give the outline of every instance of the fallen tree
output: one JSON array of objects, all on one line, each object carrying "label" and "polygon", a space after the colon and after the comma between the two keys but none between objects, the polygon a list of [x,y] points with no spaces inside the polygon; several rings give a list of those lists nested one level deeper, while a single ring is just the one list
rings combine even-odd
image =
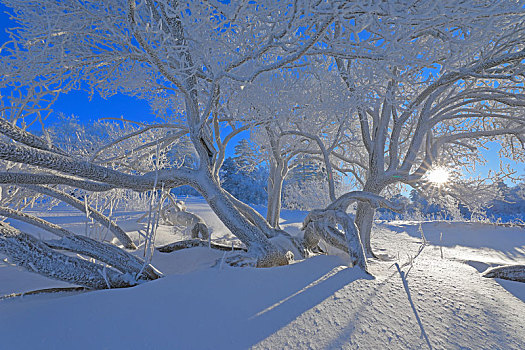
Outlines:
[{"label": "fallen tree", "polygon": [[501,266],[490,269],[483,274],[483,277],[490,278],[498,278],[515,281],[520,282],[525,282],[525,265],[508,265],[506,266]]}]

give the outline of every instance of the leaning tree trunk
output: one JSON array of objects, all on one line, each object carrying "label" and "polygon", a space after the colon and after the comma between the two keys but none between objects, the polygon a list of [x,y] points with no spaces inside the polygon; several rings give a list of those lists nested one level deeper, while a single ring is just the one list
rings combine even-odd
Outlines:
[{"label": "leaning tree trunk", "polygon": [[24,222],[47,231],[61,238],[60,240],[50,240],[43,242],[46,246],[55,249],[66,250],[87,256],[93,258],[109,265],[119,270],[123,273],[128,273],[134,276],[135,279],[155,279],[163,276],[162,274],[149,264],[121,249],[119,247],[94,240],[88,237],[77,235],[55,224],[46,221],[40,218],[15,210],[5,207],[0,206],[0,215]]},{"label": "leaning tree trunk", "polygon": [[256,261],[256,266],[261,267],[267,267],[285,265],[289,263],[287,252],[272,244],[265,233],[264,228],[260,228],[254,224],[238,210],[234,203],[230,200],[229,196],[220,186],[218,182],[210,172],[200,175],[199,180],[194,185],[202,195],[214,212],[230,231],[246,245],[248,249],[248,253],[254,257]]},{"label": "leaning tree trunk", "polygon": [[521,282],[525,283],[525,265],[509,265],[505,266],[501,266],[491,269],[484,273],[483,277],[492,278],[497,278]]}]

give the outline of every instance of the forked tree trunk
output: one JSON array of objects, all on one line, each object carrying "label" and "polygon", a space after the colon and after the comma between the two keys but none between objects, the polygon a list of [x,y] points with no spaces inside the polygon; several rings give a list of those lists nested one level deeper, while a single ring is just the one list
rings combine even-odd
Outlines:
[{"label": "forked tree trunk", "polygon": [[[349,254],[352,266],[358,266],[368,273],[368,269],[366,259],[357,228],[351,217],[346,213],[342,211],[332,210],[314,210],[308,214],[303,223],[303,228],[305,232],[304,237],[304,246],[310,250],[318,244],[321,238],[327,243]],[[338,224],[342,227],[342,232],[337,228]]]},{"label": "forked tree trunk", "polygon": [[[372,206],[370,202],[366,201],[359,201],[357,206],[355,223],[358,228],[363,248],[367,257],[376,257],[371,246],[371,236],[375,213],[377,206]],[[372,180],[367,182],[364,186],[364,192],[380,197],[384,187],[384,185]]]},{"label": "forked tree trunk", "polygon": [[[353,264],[361,267],[366,271],[367,267],[366,260],[366,254],[362,238],[358,229],[354,221],[347,213],[348,208],[353,202],[366,203],[372,208],[381,207],[390,209],[396,211],[403,211],[402,206],[395,205],[381,196],[373,193],[362,191],[352,191],[344,194],[331,203],[326,209],[318,210],[320,209],[313,210],[308,214],[303,223],[303,229],[305,230],[304,243],[307,248],[311,249],[322,238],[329,244],[349,253],[351,259]],[[341,227],[343,231],[338,228]]]}]

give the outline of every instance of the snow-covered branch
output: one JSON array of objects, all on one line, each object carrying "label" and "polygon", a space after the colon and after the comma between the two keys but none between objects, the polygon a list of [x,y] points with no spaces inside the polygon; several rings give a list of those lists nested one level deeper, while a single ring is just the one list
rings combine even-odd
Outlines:
[{"label": "snow-covered branch", "polygon": [[131,275],[120,273],[112,269],[105,269],[102,265],[96,264],[80,258],[68,256],[55,251],[35,238],[28,234],[13,228],[4,223],[0,222],[0,252],[8,256],[9,261],[25,268],[30,271],[41,274],[48,277],[71,283],[85,286],[89,288],[98,289],[129,287],[138,283]]},{"label": "snow-covered branch", "polygon": [[34,216],[5,207],[0,207],[0,215],[22,221],[45,230],[62,238],[60,240],[46,241],[44,243],[51,248],[71,251],[94,258],[114,267],[124,273],[133,273],[138,278],[142,278],[138,273],[144,272],[144,278],[151,279],[155,279],[163,276],[150,265],[143,269],[144,262],[134,256],[115,246],[97,241],[86,237],[76,235],[59,226]]},{"label": "snow-covered branch", "polygon": [[117,187],[103,183],[63,176],[51,174],[39,174],[15,172],[0,172],[0,184],[29,185],[41,185],[45,184],[50,185],[67,185],[72,187],[94,192],[99,192],[108,191]]}]

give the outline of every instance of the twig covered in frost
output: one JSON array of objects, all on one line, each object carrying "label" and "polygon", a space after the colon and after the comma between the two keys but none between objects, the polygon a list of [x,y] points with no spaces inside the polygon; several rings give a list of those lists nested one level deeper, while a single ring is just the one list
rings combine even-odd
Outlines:
[{"label": "twig covered in frost", "polygon": [[101,274],[105,281],[108,289],[111,289],[111,286],[107,277],[107,272],[105,264],[102,270],[98,270],[98,272]]},{"label": "twig covered in frost", "polygon": [[442,241],[443,237],[443,232],[440,232],[440,255],[442,260],[444,258],[443,251],[443,245]]}]

